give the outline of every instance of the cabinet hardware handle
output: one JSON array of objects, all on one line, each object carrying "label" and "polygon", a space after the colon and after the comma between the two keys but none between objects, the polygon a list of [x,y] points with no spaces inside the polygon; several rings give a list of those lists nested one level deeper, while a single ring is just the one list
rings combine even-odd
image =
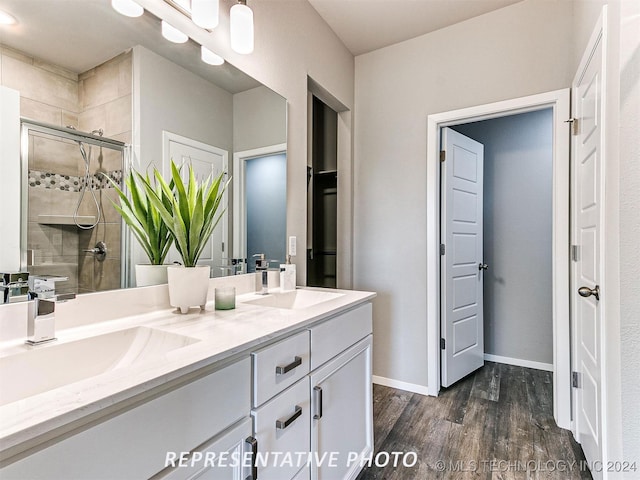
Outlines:
[{"label": "cabinet hardware handle", "polygon": [[276,374],[279,375],[283,375],[294,369],[302,364],[302,358],[298,356],[294,356],[294,361],[289,364],[285,366],[276,366]]},{"label": "cabinet hardware handle", "polygon": [[251,466],[251,475],[245,478],[245,480],[257,480],[258,478],[257,462],[258,446],[258,440],[254,437],[250,436],[245,439],[245,443],[249,445],[251,449],[251,459],[252,457]]},{"label": "cabinet hardware handle", "polygon": [[313,419],[319,420],[323,414],[323,392],[321,386],[316,386],[313,388],[314,398],[314,402],[317,407],[317,413],[313,415]]},{"label": "cabinet hardware handle", "polygon": [[294,413],[288,418],[285,420],[276,420],[276,429],[283,430],[287,428],[289,426],[298,418],[302,415],[302,408],[296,404]]}]

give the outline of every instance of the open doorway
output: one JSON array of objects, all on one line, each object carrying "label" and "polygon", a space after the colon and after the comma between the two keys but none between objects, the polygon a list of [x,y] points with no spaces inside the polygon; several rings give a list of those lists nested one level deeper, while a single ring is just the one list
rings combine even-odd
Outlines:
[{"label": "open doorway", "polygon": [[485,360],[553,372],[552,264],[553,110],[548,108],[443,128],[442,146],[446,154],[441,170],[441,243],[447,247],[441,258],[441,332],[443,342],[441,372],[442,386],[447,387],[483,365]]},{"label": "open doorway", "polygon": [[427,264],[427,298],[435,300],[428,304],[427,330],[428,334],[428,395],[437,396],[440,388],[440,367],[441,363],[440,300],[441,289],[440,268],[440,130],[447,127],[529,112],[550,109],[553,117],[552,212],[551,280],[552,296],[553,364],[553,389],[554,417],[561,428],[569,428],[571,424],[570,382],[569,287],[569,177],[569,124],[565,123],[569,116],[569,90],[567,89],[428,116],[428,133],[427,172],[428,176],[427,195]]}]

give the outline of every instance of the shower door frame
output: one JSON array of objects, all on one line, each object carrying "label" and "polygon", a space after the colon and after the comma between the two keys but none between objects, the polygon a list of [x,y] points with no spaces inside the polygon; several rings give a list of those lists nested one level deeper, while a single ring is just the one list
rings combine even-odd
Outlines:
[{"label": "shower door frame", "polygon": [[[28,191],[29,149],[29,132],[36,132],[54,136],[77,142],[82,142],[93,146],[106,147],[111,149],[118,150],[122,153],[123,161],[122,167],[123,171],[123,182],[130,169],[130,162],[127,153],[129,147],[123,142],[64,127],[36,121],[20,117],[20,162],[21,166],[20,177],[20,212],[20,270],[25,272],[28,267],[27,263]],[[126,286],[126,276],[129,263],[126,254],[130,237],[127,226],[122,220],[121,225],[122,232],[120,249],[121,261],[121,288]]]}]

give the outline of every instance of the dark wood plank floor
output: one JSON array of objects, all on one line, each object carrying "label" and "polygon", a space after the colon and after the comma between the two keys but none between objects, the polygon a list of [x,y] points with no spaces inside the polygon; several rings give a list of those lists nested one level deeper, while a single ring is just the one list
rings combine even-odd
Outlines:
[{"label": "dark wood plank floor", "polygon": [[[374,428],[375,452],[417,452],[417,463],[411,467],[403,467],[401,460],[395,468],[391,459],[386,466],[377,467],[373,464],[362,472],[357,480],[390,479],[457,479],[516,480],[543,479],[574,480],[591,479],[582,451],[569,431],[557,427],[553,418],[552,387],[552,373],[543,371],[488,362],[484,367],[441,393],[437,399],[377,385],[374,386]],[[379,465],[384,465],[386,458],[384,454],[377,457]],[[406,456],[407,463],[412,463],[412,458]]]}]

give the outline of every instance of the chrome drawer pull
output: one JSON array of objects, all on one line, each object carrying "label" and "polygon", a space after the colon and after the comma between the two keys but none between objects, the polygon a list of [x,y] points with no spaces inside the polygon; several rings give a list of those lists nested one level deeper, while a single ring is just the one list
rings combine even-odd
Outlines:
[{"label": "chrome drawer pull", "polygon": [[283,375],[294,369],[302,364],[302,358],[297,356],[295,356],[293,362],[285,366],[276,366],[276,374],[279,375]]},{"label": "chrome drawer pull", "polygon": [[314,398],[314,402],[317,409],[317,413],[313,415],[313,419],[319,420],[318,419],[322,418],[323,412],[323,392],[321,386],[315,386],[313,389]]},{"label": "chrome drawer pull", "polygon": [[258,478],[257,460],[258,448],[258,442],[256,438],[250,436],[245,439],[245,443],[248,445],[251,450],[251,475],[247,476],[245,480],[257,480]]},{"label": "chrome drawer pull", "polygon": [[276,420],[276,429],[283,430],[287,428],[289,426],[298,418],[302,415],[302,409],[300,406],[296,405],[294,414],[292,415],[287,419],[283,421],[284,420]]}]

